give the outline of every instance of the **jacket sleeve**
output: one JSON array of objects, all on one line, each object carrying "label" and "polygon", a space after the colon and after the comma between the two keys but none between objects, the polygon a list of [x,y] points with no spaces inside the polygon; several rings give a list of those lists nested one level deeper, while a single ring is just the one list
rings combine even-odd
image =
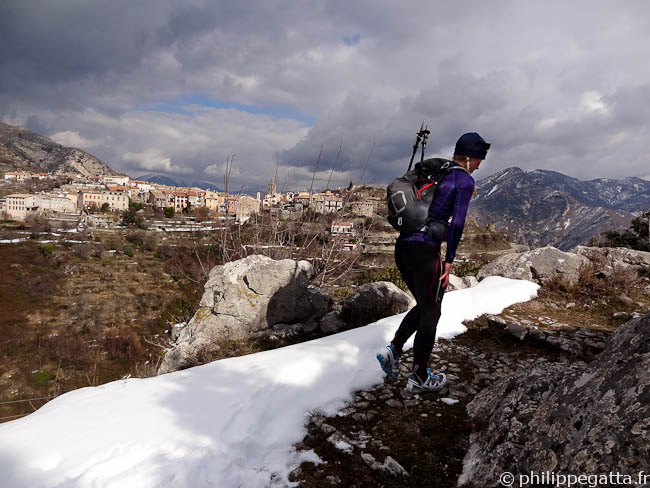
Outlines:
[{"label": "jacket sleeve", "polygon": [[458,170],[453,172],[454,178],[454,184],[456,188],[454,199],[452,218],[449,229],[445,262],[450,263],[454,261],[456,250],[462,236],[469,204],[473,194],[474,188],[474,179],[468,174]]}]

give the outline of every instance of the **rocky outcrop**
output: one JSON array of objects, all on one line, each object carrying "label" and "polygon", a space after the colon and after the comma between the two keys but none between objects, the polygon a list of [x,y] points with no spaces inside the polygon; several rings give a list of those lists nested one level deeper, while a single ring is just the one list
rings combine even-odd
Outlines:
[{"label": "rocky outcrop", "polygon": [[382,281],[362,285],[357,289],[356,293],[343,301],[340,311],[332,312],[324,317],[320,325],[321,331],[325,333],[331,333],[368,324],[389,316],[395,315],[407,311],[416,304],[414,299],[391,282]]},{"label": "rocky outcrop", "polygon": [[[480,393],[467,405],[467,411],[478,429],[470,436],[470,447],[465,458],[463,473],[459,480],[460,485],[482,487],[497,486],[500,473],[509,472],[516,476],[548,472],[568,474],[650,472],[650,353],[650,312],[619,327],[611,336],[604,351],[592,363],[545,364],[505,377]],[[537,486],[532,482],[521,486]]]},{"label": "rocky outcrop", "polygon": [[404,312],[416,304],[414,299],[391,282],[383,281],[365,284],[359,287],[354,295],[348,298],[343,302],[341,310],[341,317],[349,326],[354,327],[367,324],[378,320],[385,317],[390,316]]},{"label": "rocky outcrop", "polygon": [[240,339],[274,335],[290,335],[301,332],[316,331],[320,319],[332,308],[332,300],[320,290],[308,288],[313,272],[312,265],[308,261],[281,260],[277,261],[262,255],[254,255],[212,269],[198,310],[192,319],[179,333],[176,346],[166,354],[159,371],[163,373],[202,363],[198,359],[215,348],[218,341],[225,339]]},{"label": "rocky outcrop", "polygon": [[[544,348],[554,349],[568,353],[579,359],[590,360],[603,351],[610,332],[573,326],[559,322],[548,317],[539,316],[536,324],[523,318],[516,321],[505,319],[501,316],[487,315],[486,319],[489,326],[528,344]],[[542,330],[539,325],[546,327]]]},{"label": "rocky outcrop", "polygon": [[584,256],[593,261],[602,262],[603,266],[603,270],[606,275],[611,274],[615,269],[630,268],[638,270],[650,267],[650,252],[640,251],[627,248],[596,247],[576,246],[571,252]]},{"label": "rocky outcrop", "polygon": [[498,258],[482,268],[476,277],[480,280],[489,276],[501,276],[514,279],[522,279],[542,283],[557,276],[569,283],[574,283],[578,281],[580,267],[589,263],[589,259],[585,256],[570,252],[561,251],[551,246],[547,246],[522,253],[508,254]]}]

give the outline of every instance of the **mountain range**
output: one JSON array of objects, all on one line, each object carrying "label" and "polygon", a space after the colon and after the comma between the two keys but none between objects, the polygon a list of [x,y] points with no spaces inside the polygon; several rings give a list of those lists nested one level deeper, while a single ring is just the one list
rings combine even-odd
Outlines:
[{"label": "mountain range", "polygon": [[102,161],[94,156],[80,149],[63,146],[47,138],[21,127],[9,125],[0,121],[0,171],[17,171],[46,172],[55,174],[68,173],[76,173],[86,176],[109,175],[119,175],[120,173],[112,169]]},{"label": "mountain range", "polygon": [[579,180],[554,171],[544,170],[525,171],[517,167],[510,167],[477,182],[478,196],[470,206],[470,216],[481,225],[494,224],[496,230],[508,233],[513,241],[536,247],[550,245],[567,250],[577,245],[589,243],[592,237],[598,237],[602,231],[609,229],[623,229],[628,227],[633,216],[647,210],[650,206],[650,182],[639,178],[630,177],[619,180],[609,179]]}]

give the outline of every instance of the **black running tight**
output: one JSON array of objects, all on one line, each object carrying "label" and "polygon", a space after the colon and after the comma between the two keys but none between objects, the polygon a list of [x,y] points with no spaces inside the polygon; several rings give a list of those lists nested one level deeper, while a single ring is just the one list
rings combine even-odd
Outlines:
[{"label": "black running tight", "polygon": [[400,353],[405,342],[415,333],[414,346],[414,367],[420,379],[426,379],[426,370],[428,361],[434,345],[437,326],[441,312],[441,303],[444,292],[440,278],[443,267],[440,257],[439,248],[430,244],[421,242],[409,242],[397,241],[395,249],[395,258],[396,264],[407,286],[417,301],[417,305],[409,311],[403,319],[392,342]]}]

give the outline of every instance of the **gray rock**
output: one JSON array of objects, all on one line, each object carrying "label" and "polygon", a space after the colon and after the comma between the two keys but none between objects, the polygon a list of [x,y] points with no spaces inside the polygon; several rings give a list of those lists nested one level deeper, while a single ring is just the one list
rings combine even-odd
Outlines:
[{"label": "gray rock", "polygon": [[470,288],[474,286],[478,285],[478,281],[475,276],[465,276],[461,277],[451,274],[449,276],[449,284],[447,288],[447,291],[461,290],[465,288]]},{"label": "gray rock", "polygon": [[362,452],[361,455],[361,457],[365,464],[369,465],[367,466],[371,466],[376,462],[375,457],[368,453]]},{"label": "gray rock", "polygon": [[510,324],[505,328],[506,332],[507,332],[520,340],[524,339],[528,333],[528,329],[519,325],[515,324]]},{"label": "gray rock", "polygon": [[332,311],[325,315],[320,321],[319,325],[320,329],[323,333],[328,334],[335,333],[345,329],[348,325],[340,318],[340,312],[336,311]]},{"label": "gray rock", "polygon": [[415,305],[415,300],[409,295],[390,282],[383,281],[366,284],[359,287],[354,295],[348,298],[343,302],[340,317],[349,326],[354,327],[364,325],[378,320],[382,318],[401,313],[406,311]]},{"label": "gray rock", "polygon": [[600,258],[604,259],[611,267],[632,267],[637,269],[650,267],[650,252],[640,251],[624,248],[620,248],[602,247],[604,248],[581,246],[577,246],[571,250],[571,252],[584,256],[592,260]]},{"label": "gray rock", "polygon": [[382,471],[395,477],[408,477],[409,474],[396,460],[389,456],[387,456],[382,467]]},{"label": "gray rock", "polygon": [[489,276],[501,276],[514,279],[522,279],[542,283],[557,276],[569,283],[577,283],[581,266],[590,263],[586,257],[575,253],[561,251],[551,246],[547,246],[522,253],[512,253],[500,257],[481,268],[477,276],[479,280]]},{"label": "gray rock", "polygon": [[462,278],[463,282],[466,286],[464,287],[469,288],[476,286],[479,282],[478,280],[475,276],[469,275]]},{"label": "gray rock", "polygon": [[449,283],[447,291],[452,291],[461,289],[470,288],[478,284],[478,279],[473,276],[466,276],[462,278],[452,274],[450,274],[449,279]]},{"label": "gray rock", "polygon": [[650,381],[650,312],[618,328],[610,337],[603,353],[590,363],[539,363],[523,371],[504,377],[481,392],[467,406],[468,413],[480,428],[470,435],[470,446],[459,483],[474,486],[497,486],[499,474],[507,471],[515,475],[536,472],[560,472],[566,474],[629,472],[632,460],[635,472],[650,472]]},{"label": "gray rock", "polygon": [[449,278],[449,282],[448,286],[447,291],[452,291],[461,289],[466,288],[462,278],[452,274],[450,274]]},{"label": "gray rock", "polygon": [[307,288],[314,269],[309,262],[286,259],[277,261],[262,255],[255,255],[222,265],[214,267],[210,272],[198,310],[188,324],[180,331],[174,348],[166,354],[159,369],[159,374],[184,368],[195,364],[195,359],[208,343],[216,343],[225,339],[244,339],[252,337],[285,336],[317,330],[319,320],[332,308],[332,300],[319,289]]}]

